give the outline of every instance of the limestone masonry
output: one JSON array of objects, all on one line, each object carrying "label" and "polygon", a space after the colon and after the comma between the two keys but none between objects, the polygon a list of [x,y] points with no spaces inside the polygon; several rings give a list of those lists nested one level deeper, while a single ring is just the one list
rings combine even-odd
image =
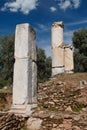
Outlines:
[{"label": "limestone masonry", "polygon": [[[30,110],[33,106],[31,105],[37,104],[37,74],[36,57],[36,35],[34,30],[30,25],[26,23],[27,24],[20,24],[16,26],[15,41],[15,55],[14,53],[15,61],[14,68],[13,85],[13,104],[12,109],[15,113],[20,111],[20,113],[29,114]],[[21,113],[20,109],[24,109],[23,110]],[[17,110],[16,112],[13,110]]]},{"label": "limestone masonry", "polygon": [[67,73],[72,73],[74,68],[73,61],[73,49],[71,45],[64,45],[63,34],[63,30],[64,26],[63,22],[55,22],[52,26],[52,76],[54,76],[54,75],[66,72]]}]

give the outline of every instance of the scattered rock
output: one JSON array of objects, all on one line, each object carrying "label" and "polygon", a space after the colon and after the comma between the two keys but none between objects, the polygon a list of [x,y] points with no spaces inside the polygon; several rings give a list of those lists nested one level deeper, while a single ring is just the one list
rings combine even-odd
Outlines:
[{"label": "scattered rock", "polygon": [[72,130],[82,130],[77,126],[73,126]]},{"label": "scattered rock", "polygon": [[5,91],[8,87],[9,86],[4,86],[3,88]]},{"label": "scattered rock", "polygon": [[27,129],[32,130],[40,130],[41,125],[42,121],[41,119],[37,118],[32,118],[32,117],[28,119],[27,124]]},{"label": "scattered rock", "polygon": [[50,113],[47,111],[35,111],[37,112],[33,113],[32,117],[34,118],[38,118],[42,119],[49,118],[50,117]]},{"label": "scattered rock", "polygon": [[53,124],[53,128],[57,127],[57,124]]},{"label": "scattered rock", "polygon": [[70,112],[72,112],[72,110],[71,106],[70,106],[66,108],[65,111]]},{"label": "scattered rock", "polygon": [[61,130],[61,129],[57,127],[58,128],[52,128],[52,130]]},{"label": "scattered rock", "polygon": [[5,115],[5,113],[1,116],[0,117],[0,130],[18,130],[24,127],[26,120],[25,118],[21,116],[17,116],[11,113],[8,114],[7,112]]},{"label": "scattered rock", "polygon": [[72,130],[72,120],[70,119],[64,119],[63,124],[64,130]]},{"label": "scattered rock", "polygon": [[79,116],[81,115],[76,115],[73,117],[74,121],[79,121],[81,117]]}]

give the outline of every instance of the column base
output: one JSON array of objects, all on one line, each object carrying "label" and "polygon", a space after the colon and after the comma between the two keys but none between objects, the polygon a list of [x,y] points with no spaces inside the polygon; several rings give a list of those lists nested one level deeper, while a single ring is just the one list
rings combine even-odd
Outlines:
[{"label": "column base", "polygon": [[64,67],[60,67],[58,68],[52,68],[52,76],[54,76],[58,74],[64,73]]},{"label": "column base", "polygon": [[12,105],[11,110],[10,108],[9,113],[14,113],[16,115],[20,115],[24,117],[29,117],[32,113],[33,111],[34,113],[34,110],[37,106],[37,104],[26,104],[28,105],[25,104],[23,105]]},{"label": "column base", "polygon": [[75,72],[72,70],[65,70],[65,73],[68,73],[71,74]]}]

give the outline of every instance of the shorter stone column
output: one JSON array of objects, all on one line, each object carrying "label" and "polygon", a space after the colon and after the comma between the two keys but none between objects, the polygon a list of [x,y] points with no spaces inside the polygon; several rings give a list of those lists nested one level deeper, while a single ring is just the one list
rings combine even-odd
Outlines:
[{"label": "shorter stone column", "polygon": [[70,45],[66,45],[65,47],[64,45],[64,49],[65,61],[65,72],[68,73],[73,73],[74,71],[74,67],[73,54],[73,47]]},{"label": "shorter stone column", "polygon": [[15,59],[14,69],[13,86],[13,104],[10,112],[12,112],[16,114],[20,114],[25,116],[29,116],[32,112],[32,108],[36,107],[37,105],[37,73],[36,56],[36,35],[34,30],[30,25],[26,23],[27,24],[20,24],[16,26],[15,41],[15,55],[14,53]]}]

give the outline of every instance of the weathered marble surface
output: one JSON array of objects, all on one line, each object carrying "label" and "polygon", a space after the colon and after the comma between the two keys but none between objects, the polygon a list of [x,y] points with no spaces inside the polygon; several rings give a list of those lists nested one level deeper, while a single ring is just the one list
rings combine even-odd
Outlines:
[{"label": "weathered marble surface", "polygon": [[55,22],[52,26],[52,45],[60,46],[63,45],[63,41],[64,43],[63,38],[63,25],[64,27],[63,22]]},{"label": "weathered marble surface", "polygon": [[[17,110],[18,109],[23,105],[27,107],[26,105],[33,104],[37,104],[37,75],[36,54],[36,35],[34,30],[30,25],[26,23],[27,24],[20,24],[16,26],[15,41],[15,51],[14,55],[15,59],[14,69],[13,84],[13,106],[17,106]],[[15,107],[11,107],[13,108]],[[19,108],[18,107],[19,105]]]},{"label": "weathered marble surface", "polygon": [[63,25],[64,27],[63,22],[55,22],[52,26],[52,76],[53,76],[60,73],[64,73],[64,56],[63,41]]},{"label": "weathered marble surface", "polygon": [[66,46],[64,51],[65,59],[65,72],[68,73],[73,73],[74,67],[74,63],[73,54],[73,50],[72,46],[68,47]]},{"label": "weathered marble surface", "polygon": [[64,46],[63,34],[63,30],[64,26],[63,22],[55,22],[52,26],[52,76],[62,73],[73,73],[74,67],[73,54],[73,50],[71,46],[72,45],[67,45],[65,44]]}]

